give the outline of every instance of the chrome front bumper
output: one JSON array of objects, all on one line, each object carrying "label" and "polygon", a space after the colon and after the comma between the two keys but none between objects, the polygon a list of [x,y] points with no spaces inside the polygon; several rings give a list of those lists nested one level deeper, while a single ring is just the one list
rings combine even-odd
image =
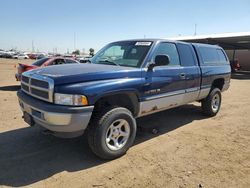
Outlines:
[{"label": "chrome front bumper", "polygon": [[17,91],[20,106],[23,112],[27,112],[33,119],[35,123],[51,131],[55,132],[59,132],[70,133],[84,131],[87,127],[91,117],[94,106],[78,107],[74,107],[52,104],[48,103],[34,98],[28,95],[21,91]]}]

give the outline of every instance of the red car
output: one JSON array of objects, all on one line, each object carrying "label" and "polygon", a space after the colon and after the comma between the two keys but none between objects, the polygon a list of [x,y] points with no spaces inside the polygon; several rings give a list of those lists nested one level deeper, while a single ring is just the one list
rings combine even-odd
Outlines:
[{"label": "red car", "polygon": [[39,60],[35,62],[30,65],[26,64],[21,64],[20,62],[17,68],[17,73],[15,75],[17,81],[20,81],[21,79],[21,74],[26,71],[27,71],[41,67],[44,67],[52,65],[66,64],[79,63],[79,62],[75,60],[70,58],[60,57],[48,57],[40,59]]},{"label": "red car", "polygon": [[230,61],[230,63],[231,69],[233,73],[241,69],[241,66],[238,60],[237,59],[235,60]]}]

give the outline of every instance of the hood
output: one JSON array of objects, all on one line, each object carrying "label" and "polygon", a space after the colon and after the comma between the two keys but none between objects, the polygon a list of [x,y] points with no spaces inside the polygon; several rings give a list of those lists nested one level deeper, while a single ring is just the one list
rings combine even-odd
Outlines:
[{"label": "hood", "polygon": [[32,71],[33,73],[41,75],[51,77],[54,81],[55,85],[72,83],[81,82],[92,81],[108,79],[125,78],[139,77],[141,76],[139,68],[135,68],[118,66],[109,65],[95,64],[91,64],[87,63],[85,64],[70,64],[60,65],[50,66],[43,68],[36,69]]}]

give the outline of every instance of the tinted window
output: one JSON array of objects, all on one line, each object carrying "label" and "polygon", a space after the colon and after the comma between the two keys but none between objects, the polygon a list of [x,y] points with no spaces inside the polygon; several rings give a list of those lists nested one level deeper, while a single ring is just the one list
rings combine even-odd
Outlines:
[{"label": "tinted window", "polygon": [[227,59],[225,55],[221,49],[212,48],[208,47],[200,47],[199,49],[203,60],[205,64],[206,63],[210,63],[223,64],[228,63]]},{"label": "tinted window", "polygon": [[32,64],[32,65],[39,66],[40,66],[48,60],[50,58],[43,58],[33,63]]},{"label": "tinted window", "polygon": [[219,57],[219,61],[223,63],[227,63],[227,60],[225,55],[221,49],[217,49],[218,57]]},{"label": "tinted window", "polygon": [[215,48],[203,47],[198,48],[200,49],[200,51],[202,58],[205,64],[206,63],[214,63],[218,62],[219,58],[218,59],[217,49]]},{"label": "tinted window", "polygon": [[155,61],[155,57],[158,55],[167,55],[169,56],[170,64],[169,63],[170,67],[172,65],[180,65],[179,58],[176,46],[174,45],[176,44],[170,43],[160,43],[157,48],[154,54],[153,58]]},{"label": "tinted window", "polygon": [[197,64],[196,60],[193,53],[192,46],[185,44],[177,44],[178,49],[180,57],[181,65],[186,66],[193,66]]}]

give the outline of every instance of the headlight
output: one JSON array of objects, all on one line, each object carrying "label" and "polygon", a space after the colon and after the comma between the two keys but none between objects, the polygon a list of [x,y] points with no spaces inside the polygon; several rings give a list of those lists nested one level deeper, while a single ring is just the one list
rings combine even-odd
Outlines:
[{"label": "headlight", "polygon": [[86,96],[82,95],[77,95],[65,94],[55,93],[54,97],[55,101],[55,104],[68,105],[79,106],[88,105],[88,102]]}]

